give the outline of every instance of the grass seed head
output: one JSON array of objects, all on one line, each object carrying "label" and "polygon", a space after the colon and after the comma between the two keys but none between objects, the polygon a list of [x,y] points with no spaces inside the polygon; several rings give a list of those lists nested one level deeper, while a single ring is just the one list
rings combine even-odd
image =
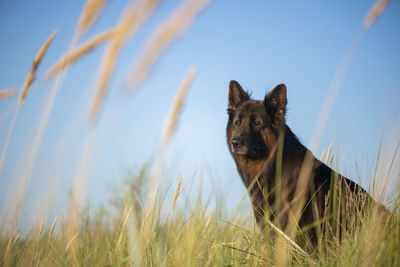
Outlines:
[{"label": "grass seed head", "polygon": [[103,32],[97,35],[88,41],[81,45],[76,48],[76,49],[60,58],[46,73],[45,77],[47,80],[68,66],[77,61],[84,56],[90,52],[95,48],[112,37],[114,33],[114,29],[110,29]]},{"label": "grass seed head", "polygon": [[14,89],[8,88],[10,89],[5,89],[1,91],[0,92],[0,100],[3,99],[7,98],[15,94],[15,89]]},{"label": "grass seed head", "polygon": [[88,31],[88,30],[92,25],[97,18],[100,13],[103,9],[107,2],[107,0],[88,0],[85,5],[83,9],[82,13],[79,19],[77,27],[77,32],[80,36],[81,35]]},{"label": "grass seed head", "polygon": [[175,208],[177,198],[179,194],[180,189],[182,180],[183,178],[181,175],[180,177],[176,188],[173,199],[172,210],[176,209]]},{"label": "grass seed head", "polygon": [[49,239],[51,239],[53,233],[57,220],[57,216],[56,216],[51,226],[49,233]]},{"label": "grass seed head", "polygon": [[38,237],[40,238],[41,235],[44,227],[44,220],[45,219],[41,218],[39,232]]},{"label": "grass seed head", "polygon": [[35,79],[35,75],[39,65],[40,64],[48,49],[58,31],[54,31],[48,38],[39,50],[32,62],[32,66],[31,69],[26,78],[20,94],[19,101],[18,100],[19,106],[23,102],[31,85]]},{"label": "grass seed head", "polygon": [[364,20],[363,22],[364,28],[369,29],[367,28],[371,27],[387,7],[390,2],[390,0],[379,0],[375,2],[375,3],[371,8]]},{"label": "grass seed head", "polygon": [[115,32],[103,55],[97,81],[97,87],[94,98],[91,105],[89,117],[91,121],[94,121],[97,117],[105,97],[107,89],[117,61],[120,51],[129,37],[131,37],[142,25],[153,12],[159,1],[157,0],[151,0],[143,2],[141,1],[132,3],[122,15],[118,24],[115,28]]},{"label": "grass seed head", "polygon": [[129,77],[128,84],[132,91],[145,79],[160,56],[171,43],[175,40],[189,27],[196,17],[212,0],[190,0],[184,2],[176,11],[165,20],[161,22],[152,34],[140,54],[139,58],[136,62]]},{"label": "grass seed head", "polygon": [[188,90],[190,87],[197,72],[197,67],[192,66],[189,70],[183,82],[180,87],[172,108],[167,118],[167,122],[165,127],[163,141],[163,147],[165,148],[167,147],[174,132],[176,128],[178,117],[182,109],[184,101],[186,97]]}]

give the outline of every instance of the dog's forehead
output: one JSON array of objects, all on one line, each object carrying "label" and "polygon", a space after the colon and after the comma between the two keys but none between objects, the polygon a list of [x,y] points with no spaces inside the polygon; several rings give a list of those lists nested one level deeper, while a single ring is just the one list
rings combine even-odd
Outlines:
[{"label": "dog's forehead", "polygon": [[251,100],[244,103],[238,107],[237,112],[236,112],[238,116],[244,118],[244,117],[257,116],[265,116],[266,113],[265,110],[263,103],[263,101],[253,100]]}]

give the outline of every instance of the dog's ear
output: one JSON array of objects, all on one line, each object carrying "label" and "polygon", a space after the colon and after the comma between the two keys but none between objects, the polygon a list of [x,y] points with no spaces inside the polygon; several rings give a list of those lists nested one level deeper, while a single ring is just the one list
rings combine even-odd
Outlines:
[{"label": "dog's ear", "polygon": [[245,101],[249,99],[249,94],[245,91],[243,89],[239,83],[233,80],[231,80],[229,84],[229,94],[228,98],[229,100],[228,113],[233,112],[236,108],[238,106]]},{"label": "dog's ear", "polygon": [[265,96],[264,102],[264,106],[267,112],[271,117],[274,123],[275,122],[284,122],[286,111],[287,99],[286,86],[283,84],[279,84],[270,92]]}]

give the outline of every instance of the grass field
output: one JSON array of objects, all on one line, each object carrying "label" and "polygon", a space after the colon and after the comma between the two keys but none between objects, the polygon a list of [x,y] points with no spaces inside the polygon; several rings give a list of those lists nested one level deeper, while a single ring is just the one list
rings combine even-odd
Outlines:
[{"label": "grass field", "polygon": [[[263,233],[254,226],[243,209],[227,219],[223,211],[216,206],[203,208],[200,199],[194,209],[186,205],[176,205],[175,210],[171,201],[166,202],[165,193],[158,193],[152,203],[146,202],[149,177],[145,169],[131,177],[123,186],[126,195],[114,203],[114,211],[101,209],[95,210],[71,211],[70,216],[52,221],[48,218],[46,222],[32,227],[28,234],[21,236],[15,233],[2,233],[0,248],[1,266],[68,266],[72,265],[89,266],[245,266],[290,266],[400,266],[400,221],[397,208],[390,223],[386,225],[381,224],[377,215],[364,216],[359,214],[353,214],[356,221],[343,235],[340,241],[337,236],[335,230],[326,228],[320,237],[320,242],[316,248],[306,248],[306,255],[292,246],[285,240],[280,238],[276,239],[271,238],[271,228],[267,226]],[[178,203],[185,200],[178,195],[173,199]],[[397,196],[394,207],[398,207],[399,201]],[[333,216],[336,223],[338,217]]]}]

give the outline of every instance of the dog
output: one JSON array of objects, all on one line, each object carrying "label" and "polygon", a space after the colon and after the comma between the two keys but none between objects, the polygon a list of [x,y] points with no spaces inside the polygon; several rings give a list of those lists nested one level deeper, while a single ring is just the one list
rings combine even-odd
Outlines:
[{"label": "dog", "polygon": [[[306,241],[317,242],[317,234],[316,227],[311,226],[316,222],[328,218],[331,213],[336,214],[338,208],[345,206],[347,214],[353,214],[362,209],[369,203],[376,203],[368,193],[360,186],[336,172],[313,156],[311,152],[302,144],[286,124],[287,90],[285,84],[279,84],[270,92],[266,94],[264,100],[253,100],[238,82],[232,80],[229,84],[228,109],[228,121],[226,129],[227,144],[235,162],[239,173],[249,193],[257,225],[264,228],[267,219],[286,232],[291,235],[290,220],[295,218],[295,213],[293,209],[301,203],[297,227]],[[296,192],[301,184],[305,185],[303,192],[303,202],[296,198]],[[301,177],[303,166],[309,166],[309,171]],[[335,207],[332,203],[336,198],[336,202],[340,198],[344,200]],[[382,205],[378,204],[381,210],[387,210]],[[308,230],[300,231],[308,226]],[[336,220],[342,220],[342,212],[340,218]]]}]

